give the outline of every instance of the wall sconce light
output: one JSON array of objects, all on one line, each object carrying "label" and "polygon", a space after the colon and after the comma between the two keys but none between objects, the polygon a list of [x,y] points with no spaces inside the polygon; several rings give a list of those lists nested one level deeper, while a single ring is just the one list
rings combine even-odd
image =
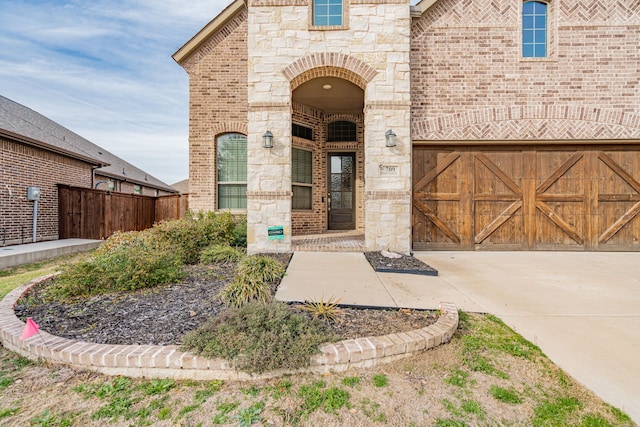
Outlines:
[{"label": "wall sconce light", "polygon": [[263,147],[266,148],[273,148],[273,135],[268,129],[263,135]]},{"label": "wall sconce light", "polygon": [[395,147],[396,145],[396,135],[394,131],[390,129],[385,132],[385,145],[388,147]]}]

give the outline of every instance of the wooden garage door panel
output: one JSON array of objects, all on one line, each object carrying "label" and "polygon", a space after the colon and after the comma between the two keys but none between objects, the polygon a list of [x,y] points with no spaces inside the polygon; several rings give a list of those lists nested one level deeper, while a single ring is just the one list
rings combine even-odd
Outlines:
[{"label": "wooden garage door panel", "polygon": [[421,241],[432,245],[456,247],[460,246],[460,222],[459,207],[460,205],[458,201],[439,201],[435,202],[421,203],[418,202],[414,208],[414,236],[420,236]]},{"label": "wooden garage door panel", "polygon": [[546,202],[538,206],[536,213],[536,249],[543,250],[552,250],[556,249],[569,250],[584,249],[585,245],[584,222],[585,224],[584,209],[584,202]]},{"label": "wooden garage door panel", "polygon": [[474,153],[475,161],[474,167],[475,175],[475,180],[474,191],[476,195],[510,195],[520,199],[522,192],[523,166],[523,157],[522,152],[518,151],[514,152],[493,152],[478,152]]},{"label": "wooden garage door panel", "polygon": [[586,164],[584,152],[574,150],[555,150],[538,151],[536,155],[536,193],[533,199],[536,207],[535,230],[535,245],[536,249],[550,250],[555,249],[584,249],[586,243],[585,236],[585,202],[586,198],[585,193],[590,183],[590,178],[585,169]]},{"label": "wooden garage door panel", "polygon": [[417,150],[414,154],[413,175],[414,200],[413,207],[413,240],[424,247],[443,249],[459,249],[463,239],[463,230],[466,219],[462,201],[464,192],[469,193],[462,187],[469,180],[464,178],[464,174],[469,173],[468,168],[464,168],[460,152],[456,150],[447,151],[435,150]]},{"label": "wooden garage door panel", "polygon": [[613,250],[633,250],[635,249],[626,247],[630,245],[638,247],[640,244],[640,207],[639,202],[599,202],[599,212],[602,219],[598,229],[599,245],[603,250],[608,247]]},{"label": "wooden garage door panel", "polygon": [[464,147],[448,150],[420,147],[414,147],[414,248],[419,249],[465,249],[586,250],[640,250],[640,149],[636,146],[618,146],[604,150],[598,147],[571,147],[552,146],[505,149]]},{"label": "wooden garage door panel", "polygon": [[479,246],[481,245],[484,249],[501,249],[520,248],[523,243],[523,225],[522,204],[520,200],[511,202],[493,201],[489,202],[485,201],[475,202],[475,210],[474,221],[476,233],[474,237],[474,243]]},{"label": "wooden garage door panel", "polygon": [[581,197],[584,195],[586,183],[590,177],[586,175],[584,168],[585,164],[583,153],[573,151],[538,151],[536,154],[537,163],[536,168],[536,190],[538,194],[561,195],[565,197],[569,195],[577,195]]},{"label": "wooden garage door panel", "polygon": [[423,150],[416,154],[413,167],[414,187],[415,193],[430,193],[434,194],[443,193],[459,194],[460,190],[460,183],[458,179],[462,173],[460,158],[460,153],[457,151],[440,152]]},{"label": "wooden garage door panel", "polygon": [[614,250],[638,250],[640,245],[640,150],[632,151],[603,151],[598,154],[598,210],[598,244],[600,248]]},{"label": "wooden garage door panel", "polygon": [[512,150],[508,151],[492,151],[474,152],[474,191],[473,195],[474,203],[473,221],[474,227],[474,244],[485,249],[500,249],[519,248],[522,244],[523,226],[522,191],[524,168],[524,160],[522,151]]}]

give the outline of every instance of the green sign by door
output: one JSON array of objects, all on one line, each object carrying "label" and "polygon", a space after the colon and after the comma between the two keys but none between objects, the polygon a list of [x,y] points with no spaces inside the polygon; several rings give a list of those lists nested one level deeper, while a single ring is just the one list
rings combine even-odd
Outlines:
[{"label": "green sign by door", "polygon": [[272,227],[268,227],[268,240],[277,240],[284,239],[284,227],[282,226],[274,226]]}]

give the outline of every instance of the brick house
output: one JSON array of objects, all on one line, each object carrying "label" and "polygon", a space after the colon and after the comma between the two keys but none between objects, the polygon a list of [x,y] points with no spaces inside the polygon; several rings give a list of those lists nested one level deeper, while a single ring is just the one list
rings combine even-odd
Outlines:
[{"label": "brick house", "polygon": [[[190,78],[190,206],[194,209],[226,209],[247,214],[249,251],[290,251],[292,235],[324,233],[334,230],[355,230],[364,234],[366,249],[400,251],[440,249],[465,250],[492,249],[521,250],[640,250],[640,78],[640,5],[639,1],[567,0],[530,1],[514,0],[424,0],[413,6],[402,0],[235,0],[172,56]],[[283,227],[283,239],[273,239],[272,227]]]},{"label": "brick house", "polygon": [[33,110],[4,97],[0,96],[0,212],[0,246],[32,242],[33,202],[28,200],[27,187],[36,187],[40,189],[40,198],[38,202],[37,241],[58,239],[58,184],[154,196],[159,196],[178,193],[175,189]]}]

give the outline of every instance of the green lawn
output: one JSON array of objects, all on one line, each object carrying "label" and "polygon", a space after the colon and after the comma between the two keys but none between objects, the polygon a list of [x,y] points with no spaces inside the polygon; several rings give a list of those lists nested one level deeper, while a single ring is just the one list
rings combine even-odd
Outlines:
[{"label": "green lawn", "polygon": [[68,262],[78,257],[82,256],[81,254],[66,255],[52,259],[24,265],[8,268],[0,271],[0,300],[14,289],[28,282],[33,279],[52,273],[58,270],[61,264]]},{"label": "green lawn", "polygon": [[[183,381],[168,379],[139,379],[113,377],[69,369],[63,366],[30,361],[0,346],[0,425],[40,426],[167,425],[197,426],[220,425],[248,426],[252,425],[305,426],[318,425],[443,427],[447,426],[632,427],[636,425],[625,413],[606,403],[574,380],[547,358],[538,347],[525,340],[494,315],[460,312],[460,326],[449,343],[409,358],[378,366],[325,375],[299,374],[266,380],[246,381]],[[61,264],[83,256],[76,254],[52,260],[0,271],[0,297],[34,278],[56,271]]]}]

